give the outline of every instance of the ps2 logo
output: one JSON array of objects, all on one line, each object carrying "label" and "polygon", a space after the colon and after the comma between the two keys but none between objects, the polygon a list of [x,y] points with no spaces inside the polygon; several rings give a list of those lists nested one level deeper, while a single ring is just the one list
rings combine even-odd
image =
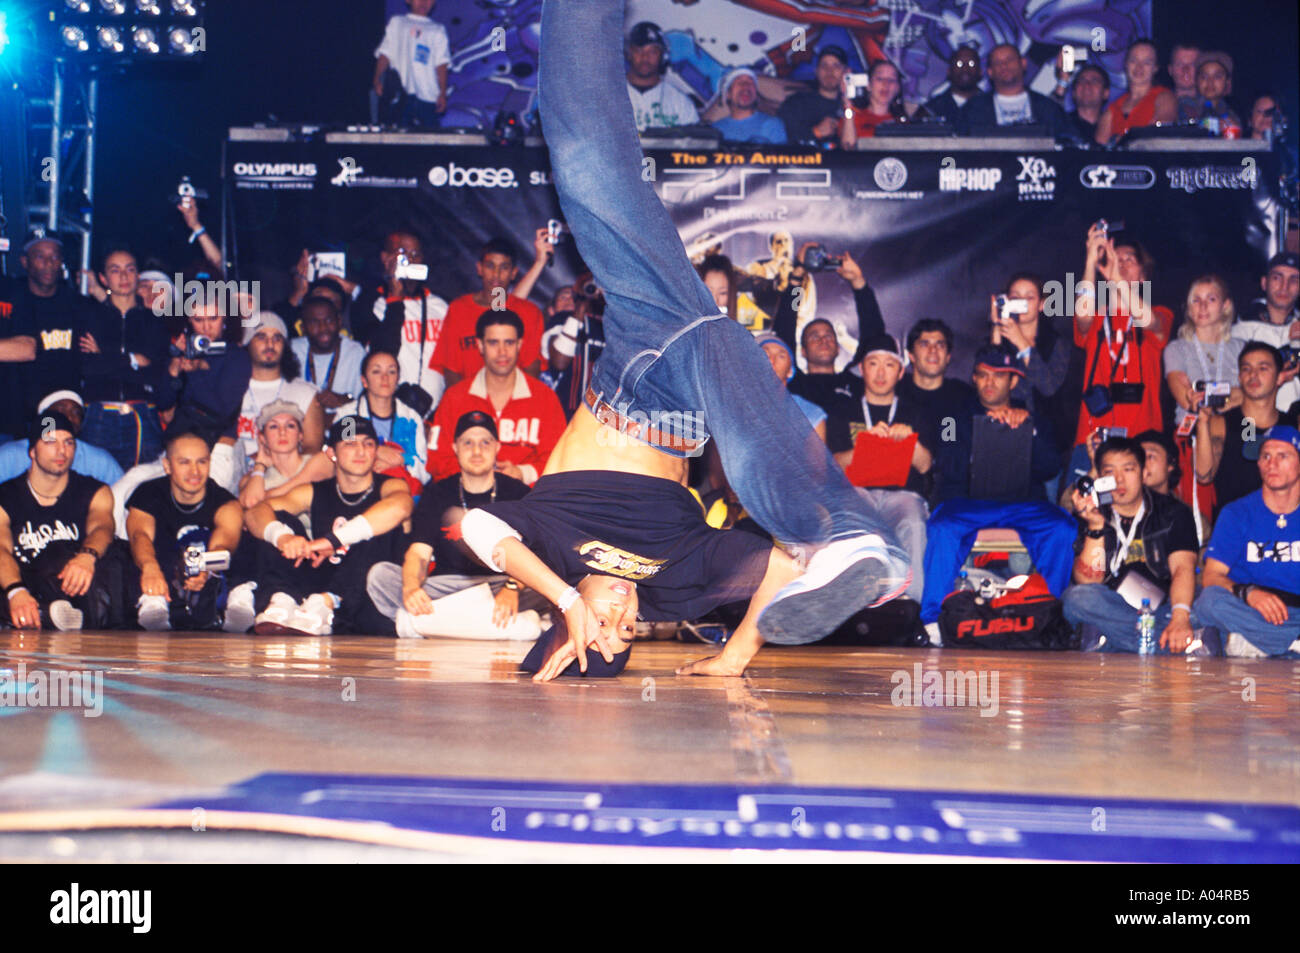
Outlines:
[{"label": "ps2 logo", "polygon": [[1156,183],[1156,175],[1153,169],[1143,166],[1097,164],[1085,166],[1080,172],[1080,183],[1090,189],[1149,189]]},{"label": "ps2 logo", "polygon": [[[716,191],[708,198],[719,201],[740,201],[749,197],[748,181],[751,177],[771,175],[772,169],[708,169],[670,169],[664,171],[663,197],[665,201],[682,200],[694,188],[701,185],[730,179],[733,172],[739,172],[736,177],[738,188],[731,192]],[[778,176],[776,191],[776,199],[799,199],[805,201],[828,201],[831,197],[831,169],[781,169],[776,171]]]}]

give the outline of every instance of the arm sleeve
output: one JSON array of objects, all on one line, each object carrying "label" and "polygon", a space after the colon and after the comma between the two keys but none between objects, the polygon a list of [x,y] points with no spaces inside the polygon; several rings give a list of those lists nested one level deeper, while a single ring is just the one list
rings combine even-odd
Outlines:
[{"label": "arm sleeve", "polygon": [[781,293],[773,320],[772,329],[787,345],[795,356],[799,355],[796,331],[798,316],[794,306],[794,297],[796,285],[792,281],[785,291]]},{"label": "arm sleeve", "polygon": [[854,299],[858,320],[858,347],[853,359],[854,363],[861,362],[866,339],[885,333],[884,320],[875,294],[869,283],[854,291]]},{"label": "arm sleeve", "polygon": [[453,345],[459,337],[458,320],[459,310],[449,310],[444,322],[429,362],[430,369],[442,372],[450,370],[463,376],[463,366],[459,359],[459,349]]},{"label": "arm sleeve", "polygon": [[1187,364],[1188,350],[1186,343],[1177,339],[1166,346],[1163,353],[1164,373],[1166,377],[1173,372],[1180,371],[1191,377]]},{"label": "arm sleeve", "polygon": [[1170,552],[1189,551],[1195,554],[1199,553],[1199,547],[1193,515],[1189,508],[1184,507],[1179,509],[1172,523],[1168,542]]},{"label": "arm sleeve", "polygon": [[535,307],[524,308],[521,317],[524,324],[524,336],[521,346],[521,354],[518,362],[520,367],[527,367],[542,357],[541,341],[544,330],[544,321],[541,311]]},{"label": "arm sleeve", "polygon": [[380,44],[374,52],[374,58],[378,59],[382,55],[387,57],[391,65],[395,66],[397,57],[397,37],[400,27],[398,23],[399,17],[394,16],[386,24],[385,32]]},{"label": "arm sleeve", "polygon": [[[449,43],[447,33],[445,29],[439,29],[434,45],[432,60],[432,65],[436,68],[437,66],[450,64]],[[446,89],[441,91],[445,93]]]},{"label": "arm sleeve", "polygon": [[461,537],[466,544],[483,563],[498,573],[504,570],[492,560],[493,548],[503,540],[511,537],[523,541],[523,536],[506,522],[485,510],[476,508],[469,511],[463,518],[460,524]]}]

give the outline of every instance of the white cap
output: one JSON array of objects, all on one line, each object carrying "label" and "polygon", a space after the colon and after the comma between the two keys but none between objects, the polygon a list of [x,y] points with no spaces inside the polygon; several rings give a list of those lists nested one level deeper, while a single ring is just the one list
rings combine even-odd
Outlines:
[{"label": "white cap", "polygon": [[265,326],[277,331],[287,340],[289,336],[286,326],[283,321],[276,313],[269,311],[259,311],[245,322],[242,344],[246,346],[250,343],[256,332]]},{"label": "white cap", "polygon": [[62,389],[51,393],[44,397],[38,406],[37,411],[38,414],[44,412],[54,404],[62,400],[71,400],[76,403],[84,409],[85,405],[81,396],[76,392],[69,389]]}]

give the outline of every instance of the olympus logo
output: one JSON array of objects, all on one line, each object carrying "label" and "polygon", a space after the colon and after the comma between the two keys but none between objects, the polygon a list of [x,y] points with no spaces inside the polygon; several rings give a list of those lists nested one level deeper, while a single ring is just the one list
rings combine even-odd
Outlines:
[{"label": "olympus logo", "polygon": [[314,178],[317,174],[317,168],[315,163],[260,163],[236,162],[232,168],[236,176],[256,178],[302,178],[307,177]]},{"label": "olympus logo", "polygon": [[463,167],[451,162],[444,166],[435,166],[429,170],[428,179],[433,187],[517,188],[519,184],[511,167]]}]

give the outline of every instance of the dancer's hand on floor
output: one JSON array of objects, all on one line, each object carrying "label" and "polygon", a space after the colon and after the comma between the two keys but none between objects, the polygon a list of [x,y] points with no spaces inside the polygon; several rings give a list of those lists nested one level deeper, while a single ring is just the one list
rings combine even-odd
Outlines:
[{"label": "dancer's hand on floor", "polygon": [[493,625],[502,628],[508,626],[518,613],[519,597],[519,591],[504,587],[494,596]]},{"label": "dancer's hand on floor", "polygon": [[744,674],[746,665],[727,658],[723,655],[718,655],[686,663],[675,671],[677,675],[733,676],[740,676]]}]

